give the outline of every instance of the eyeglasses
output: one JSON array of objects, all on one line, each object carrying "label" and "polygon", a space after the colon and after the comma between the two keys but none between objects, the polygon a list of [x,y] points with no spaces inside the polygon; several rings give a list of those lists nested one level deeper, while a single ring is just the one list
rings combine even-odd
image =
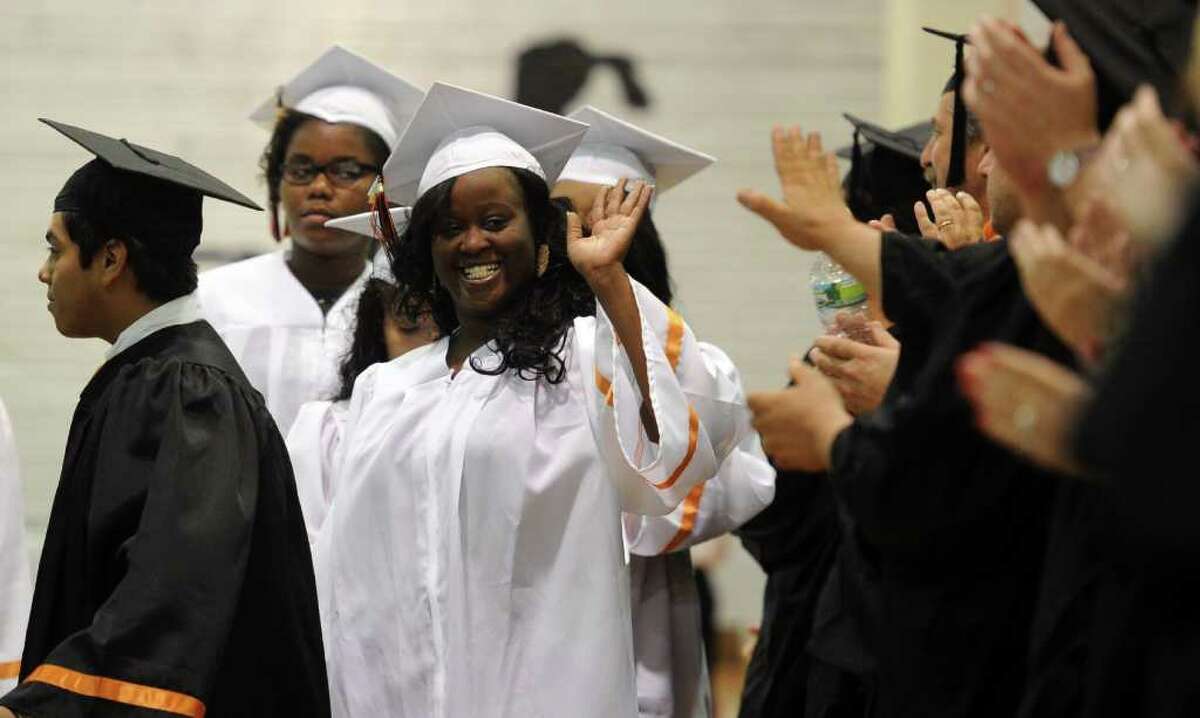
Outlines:
[{"label": "eyeglasses", "polygon": [[282,179],[292,185],[306,185],[314,181],[318,175],[323,173],[334,186],[345,188],[351,187],[368,175],[377,175],[382,169],[378,167],[364,164],[352,159],[340,159],[321,165],[304,160],[286,162],[282,167]]}]

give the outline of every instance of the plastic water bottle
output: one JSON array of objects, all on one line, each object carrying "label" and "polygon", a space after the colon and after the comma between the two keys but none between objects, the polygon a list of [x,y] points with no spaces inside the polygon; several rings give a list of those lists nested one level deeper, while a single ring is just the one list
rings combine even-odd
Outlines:
[{"label": "plastic water bottle", "polygon": [[836,319],[838,314],[843,312],[866,315],[868,311],[867,295],[862,284],[824,253],[820,253],[812,265],[810,276],[810,286],[812,290],[819,318],[828,333],[838,333]]}]

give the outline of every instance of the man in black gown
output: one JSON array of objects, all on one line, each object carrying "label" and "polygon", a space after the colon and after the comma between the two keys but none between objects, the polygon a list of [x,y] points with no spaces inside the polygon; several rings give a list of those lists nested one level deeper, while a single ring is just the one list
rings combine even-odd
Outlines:
[{"label": "man in black gown", "polygon": [[40,565],[18,687],[0,699],[0,716],[328,716],[329,704],[311,562],[292,473],[283,441],[263,403],[213,329],[201,319],[195,298],[196,268],[191,256],[200,238],[202,194],[253,207],[253,203],[228,186],[177,158],[70,126],[45,122],[98,156],[73,174],[56,199],[47,237],[50,253],[38,276],[49,287],[50,311],[60,332],[69,337],[100,337],[113,344],[105,361],[83,391],[73,419]]}]

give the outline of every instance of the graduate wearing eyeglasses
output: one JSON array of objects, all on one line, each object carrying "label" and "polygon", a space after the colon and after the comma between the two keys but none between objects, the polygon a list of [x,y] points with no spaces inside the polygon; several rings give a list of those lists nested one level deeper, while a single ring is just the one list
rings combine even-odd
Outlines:
[{"label": "graduate wearing eyeglasses", "polygon": [[206,315],[235,355],[253,385],[262,393],[281,431],[286,435],[304,402],[331,398],[338,391],[337,366],[350,345],[355,305],[369,274],[368,258],[369,238],[325,226],[328,220],[368,210],[368,190],[423,96],[419,89],[355,54],[335,45],[267,100],[254,113],[250,119],[273,132],[260,161],[268,184],[270,229],[275,240],[284,244],[276,251],[202,273],[199,293]]}]

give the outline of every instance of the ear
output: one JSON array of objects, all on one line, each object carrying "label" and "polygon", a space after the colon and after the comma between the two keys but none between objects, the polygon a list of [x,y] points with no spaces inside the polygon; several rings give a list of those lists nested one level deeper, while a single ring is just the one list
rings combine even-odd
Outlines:
[{"label": "ear", "polygon": [[540,277],[544,275],[548,268],[550,256],[549,244],[543,244],[539,246],[537,256],[537,276]]},{"label": "ear", "polygon": [[983,147],[983,153],[980,159],[977,170],[979,174],[986,178],[990,177],[996,163],[995,156],[990,147],[985,144]]},{"label": "ear", "polygon": [[128,249],[124,242],[116,240],[108,240],[98,253],[96,259],[101,265],[101,283],[106,287],[110,287],[125,274],[128,263]]}]

